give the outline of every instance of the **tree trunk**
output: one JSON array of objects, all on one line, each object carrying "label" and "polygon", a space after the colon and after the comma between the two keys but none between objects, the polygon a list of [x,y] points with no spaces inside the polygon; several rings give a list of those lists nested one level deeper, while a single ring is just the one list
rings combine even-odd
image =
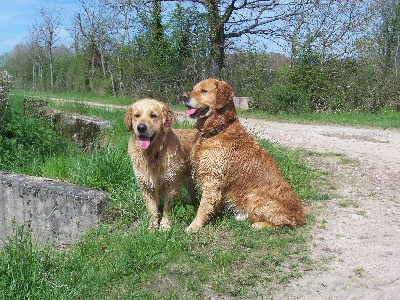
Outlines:
[{"label": "tree trunk", "polygon": [[54,87],[53,70],[53,61],[52,48],[50,45],[49,50],[49,60],[50,76],[50,80],[51,90],[52,92],[54,91]]},{"label": "tree trunk", "polygon": [[43,68],[41,64],[40,63],[39,68],[40,82],[41,88],[41,92],[45,91],[44,90],[43,77]]},{"label": "tree trunk", "polygon": [[225,52],[225,43],[224,24],[221,20],[219,14],[218,5],[219,1],[209,1],[206,5],[208,12],[208,17],[210,29],[210,40],[211,44],[210,55],[210,77],[220,78],[221,72],[224,64]]},{"label": "tree trunk", "polygon": [[32,66],[32,91],[36,92],[36,76],[35,67],[35,63],[33,63]]}]

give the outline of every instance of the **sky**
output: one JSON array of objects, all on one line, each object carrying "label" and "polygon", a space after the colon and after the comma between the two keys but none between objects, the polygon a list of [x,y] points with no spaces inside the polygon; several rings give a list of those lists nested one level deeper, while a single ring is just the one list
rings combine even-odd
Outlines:
[{"label": "sky", "polygon": [[[60,42],[62,42],[66,45],[70,45],[70,36],[67,30],[71,23],[74,12],[80,11],[81,6],[79,0],[2,0],[0,7],[0,56],[8,52],[12,51],[15,46],[29,41],[29,33],[35,21],[41,24],[42,20],[38,12],[42,8],[49,8],[62,7],[64,12],[64,20],[63,24],[60,28],[59,34]],[[269,43],[267,47],[269,51],[279,52],[279,50],[275,50],[276,45]]]},{"label": "sky", "polygon": [[63,40],[68,38],[67,26],[71,23],[71,19],[75,11],[78,11],[80,6],[78,0],[13,0],[5,1],[3,0],[0,6],[0,55],[10,52],[17,44],[24,43],[29,39],[29,33],[30,29],[35,22],[42,22],[38,12],[42,8],[50,8],[60,6],[64,8],[65,17],[64,24],[60,29],[59,37]]}]

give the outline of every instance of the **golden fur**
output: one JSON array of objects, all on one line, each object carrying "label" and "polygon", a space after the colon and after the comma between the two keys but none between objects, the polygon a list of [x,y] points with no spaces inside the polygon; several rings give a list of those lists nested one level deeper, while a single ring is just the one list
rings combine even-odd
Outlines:
[{"label": "golden fur", "polygon": [[[149,214],[150,222],[149,229],[161,229],[165,230],[170,228],[170,224],[168,215],[171,207],[180,193],[180,187],[182,182],[186,181],[188,190],[189,200],[194,199],[195,195],[194,184],[191,179],[191,172],[189,155],[197,136],[197,131],[194,129],[187,129],[173,130],[171,127],[175,119],[174,113],[166,106],[162,102],[152,99],[142,99],[132,104],[127,111],[124,119],[125,123],[131,134],[128,146],[128,152],[132,162],[135,176],[141,187],[143,198]],[[158,212],[159,202],[159,198],[163,198],[163,208],[161,220],[159,220]]]},{"label": "golden fur", "polygon": [[188,108],[187,115],[197,119],[196,127],[200,136],[192,151],[195,179],[199,182],[202,193],[200,204],[196,217],[185,231],[195,231],[202,227],[215,214],[219,212],[225,203],[234,208],[240,216],[248,218],[254,228],[260,228],[278,226],[288,226],[292,228],[305,222],[307,214],[307,209],[303,207],[298,198],[282,174],[273,158],[249,135],[238,120],[233,100],[233,89],[227,82],[214,79],[207,79],[198,83],[192,91],[182,96],[182,100]]}]

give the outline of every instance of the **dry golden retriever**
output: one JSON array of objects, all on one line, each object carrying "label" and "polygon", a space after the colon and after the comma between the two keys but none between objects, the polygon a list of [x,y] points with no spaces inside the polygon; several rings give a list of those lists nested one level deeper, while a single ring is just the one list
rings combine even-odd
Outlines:
[{"label": "dry golden retriever", "polygon": [[[183,129],[173,130],[171,127],[175,119],[174,112],[161,102],[153,99],[142,99],[132,104],[127,111],[124,119],[125,123],[131,134],[128,146],[128,152],[132,162],[135,176],[141,187],[143,198],[149,214],[150,222],[149,229],[161,229],[166,230],[170,228],[169,216],[169,210],[180,193],[180,188],[183,182],[186,181],[188,191],[189,201],[195,197],[194,184],[191,179],[191,172],[189,155],[197,137],[197,131],[194,129]],[[160,198],[163,198],[163,207],[161,220],[159,220],[158,211]]]},{"label": "dry golden retriever", "polygon": [[304,224],[307,214],[307,209],[302,205],[270,154],[266,151],[250,136],[239,122],[233,100],[233,89],[227,82],[214,79],[206,79],[194,86],[193,91],[182,95],[182,99],[187,108],[186,115],[197,119],[196,127],[199,132],[199,137],[192,151],[195,179],[199,182],[202,193],[200,204],[196,217],[185,231],[196,231],[204,225],[212,216],[220,211],[224,204],[233,207],[241,217],[248,218],[254,229],[277,226],[286,226],[293,228],[299,224]]}]

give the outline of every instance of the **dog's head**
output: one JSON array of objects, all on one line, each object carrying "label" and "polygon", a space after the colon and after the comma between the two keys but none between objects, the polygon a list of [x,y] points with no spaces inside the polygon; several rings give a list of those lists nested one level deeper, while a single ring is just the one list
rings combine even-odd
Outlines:
[{"label": "dog's head", "polygon": [[165,133],[169,131],[172,125],[175,120],[175,116],[172,110],[171,110],[161,102],[153,99],[142,99],[132,104],[129,108],[125,115],[124,121],[126,126],[137,140],[138,145],[142,150],[148,149],[153,142],[159,139],[158,135],[165,135]]},{"label": "dog's head", "polygon": [[233,102],[233,89],[227,82],[215,79],[210,78],[205,80],[204,80],[195,85],[192,91],[183,95],[182,96],[182,100],[188,109],[184,115],[189,116],[192,118],[201,118],[206,117],[229,104]]},{"label": "dog's head", "polygon": [[197,119],[197,128],[201,131],[213,130],[226,124],[237,118],[235,107],[233,101],[233,95],[234,97],[233,89],[227,82],[220,80],[210,78],[202,81],[195,85],[192,91],[183,95],[182,96],[182,100],[188,109],[184,115]]}]

